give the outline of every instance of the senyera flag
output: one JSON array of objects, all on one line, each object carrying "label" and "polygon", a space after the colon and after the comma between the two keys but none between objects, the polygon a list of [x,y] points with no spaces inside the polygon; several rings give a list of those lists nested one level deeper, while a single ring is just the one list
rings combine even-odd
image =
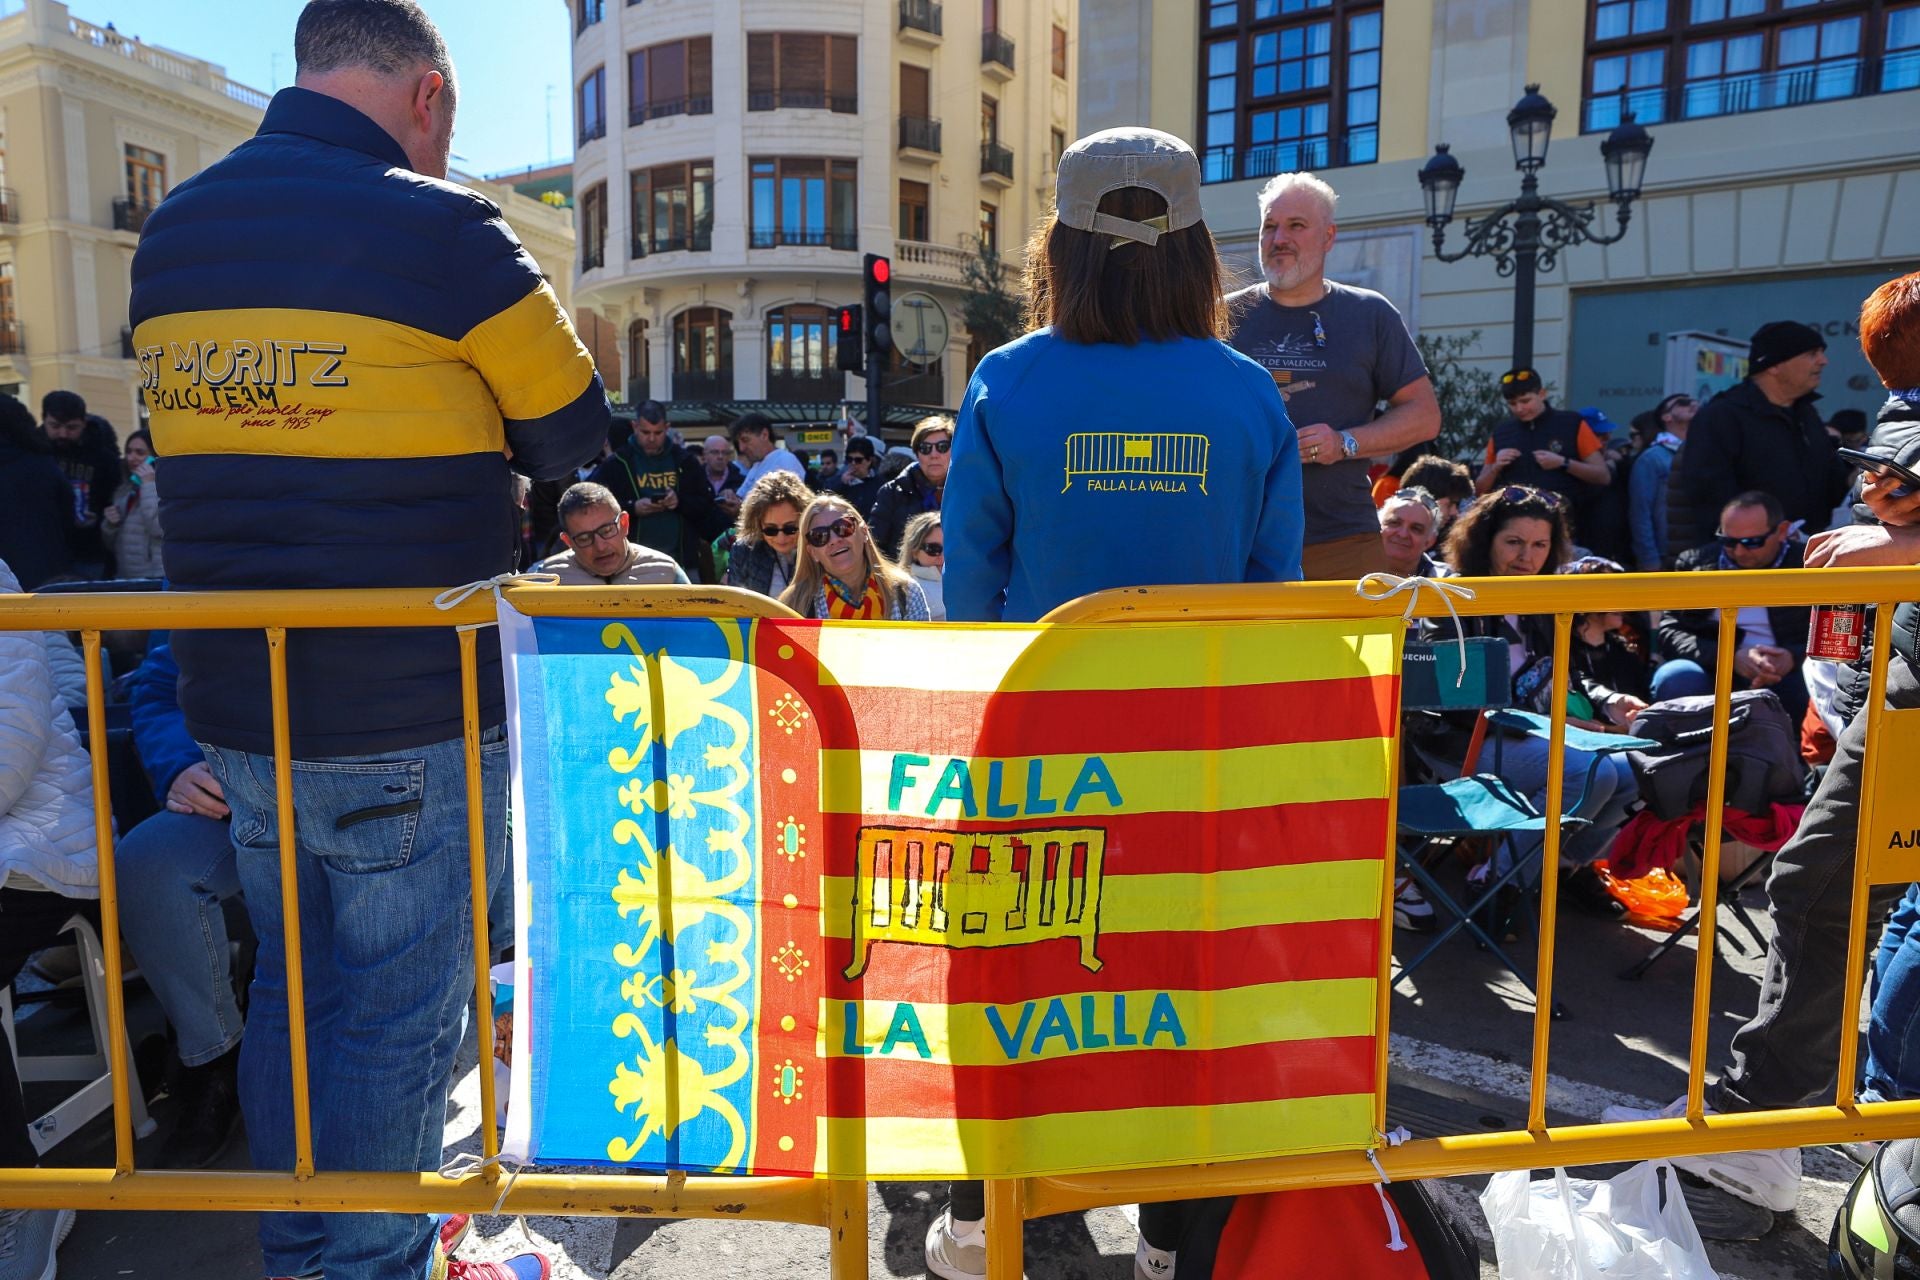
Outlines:
[{"label": "senyera flag", "polygon": [[885,1177],[1025,1176],[1370,1146],[1378,1120],[1378,1001],[1390,842],[1391,770],[1403,625],[1400,621],[988,627],[715,619],[531,619],[502,606],[511,723],[518,960],[508,1155],[535,1163],[608,1163],[644,1169]]}]

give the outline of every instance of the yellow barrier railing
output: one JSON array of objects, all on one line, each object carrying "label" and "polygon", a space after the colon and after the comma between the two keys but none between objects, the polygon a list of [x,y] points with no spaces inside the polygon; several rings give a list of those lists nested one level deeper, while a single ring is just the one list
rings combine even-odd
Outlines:
[{"label": "yellow barrier railing", "polygon": [[[1920,568],[1454,580],[1474,597],[1363,600],[1348,584],[1141,588],[1105,592],[1063,605],[1046,622],[1373,618],[1546,614],[1555,617],[1553,710],[1546,812],[1559,813],[1572,614],[1579,612],[1710,607],[1721,619],[1714,736],[1685,1115],[1629,1124],[1550,1126],[1546,1121],[1555,931],[1555,876],[1543,875],[1528,1121],[1526,1130],[1428,1137],[1375,1152],[1330,1152],[1213,1165],[988,1182],[989,1275],[999,1280],[1022,1274],[1022,1223],[1032,1218],[1114,1204],[1371,1182],[1380,1174],[1405,1179],[1896,1137],[1920,1131],[1920,1100],[1860,1105],[1856,1100],[1857,1008],[1867,939],[1868,831],[1895,602],[1920,598]],[[1726,1115],[1703,1114],[1726,747],[1736,614],[1741,607],[1822,604],[1836,601],[1880,603],[1875,643],[1854,884],[1852,930],[1834,1105]],[[295,1100],[295,1170],[182,1173],[135,1169],[126,1078],[113,1073],[115,1168],[0,1170],[0,1207],[164,1210],[490,1211],[501,1198],[498,1167],[455,1181],[434,1174],[315,1171],[312,1154],[291,821],[279,822]],[[444,610],[419,590],[0,596],[0,631],[78,630],[83,636],[92,741],[105,742],[102,630],[252,628],[268,634],[278,802],[283,816],[291,810],[285,644],[287,630],[320,627],[447,627],[492,622],[494,602],[484,593]],[[514,1179],[503,1201],[506,1212],[770,1220],[828,1226],[834,1280],[867,1276],[866,1183],[851,1179],[526,1174]],[[724,588],[510,588],[504,594],[518,610],[533,616],[792,616],[767,598]],[[475,987],[481,1026],[490,1025],[476,662],[473,631],[460,632],[474,919]],[[101,857],[100,882],[112,1061],[124,1061],[127,1049],[113,858]],[[112,849],[109,779],[104,751],[92,753],[97,847]],[[481,1070],[483,1154],[499,1152],[491,1073]],[[1542,866],[1556,865],[1560,826],[1549,822]],[[1383,982],[1379,1038],[1385,1052],[1389,984]]]}]

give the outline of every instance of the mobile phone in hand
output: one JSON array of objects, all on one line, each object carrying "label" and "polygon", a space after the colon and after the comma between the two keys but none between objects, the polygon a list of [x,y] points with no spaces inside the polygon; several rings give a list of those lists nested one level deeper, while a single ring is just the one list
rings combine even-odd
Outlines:
[{"label": "mobile phone in hand", "polygon": [[1882,455],[1848,448],[1840,448],[1835,452],[1844,460],[1876,476],[1895,475],[1902,483],[1902,487],[1894,492],[1892,496],[1903,497],[1920,490],[1920,474]]}]

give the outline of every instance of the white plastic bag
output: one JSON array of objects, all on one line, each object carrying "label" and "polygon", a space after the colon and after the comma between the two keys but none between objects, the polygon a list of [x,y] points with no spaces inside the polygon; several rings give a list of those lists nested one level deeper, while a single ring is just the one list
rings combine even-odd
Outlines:
[{"label": "white plastic bag", "polygon": [[1650,1161],[1635,1165],[1607,1182],[1569,1178],[1558,1169],[1552,1181],[1531,1182],[1527,1171],[1496,1173],[1480,1198],[1493,1238],[1501,1280],[1717,1280],[1681,1192],[1676,1171],[1665,1161]]}]

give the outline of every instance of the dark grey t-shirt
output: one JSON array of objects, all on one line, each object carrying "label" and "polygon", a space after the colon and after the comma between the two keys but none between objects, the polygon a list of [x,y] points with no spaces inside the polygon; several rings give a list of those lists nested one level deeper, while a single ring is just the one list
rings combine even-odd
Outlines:
[{"label": "dark grey t-shirt", "polygon": [[[1378,292],[1327,281],[1328,294],[1312,307],[1284,307],[1273,302],[1264,283],[1232,293],[1228,299],[1233,328],[1230,344],[1269,370],[1285,401],[1294,424],[1327,423],[1336,433],[1371,423],[1376,405],[1428,373],[1397,309]],[[1302,470],[1307,545],[1379,531],[1367,474],[1369,460],[1363,457],[1328,465],[1308,465]]]}]

